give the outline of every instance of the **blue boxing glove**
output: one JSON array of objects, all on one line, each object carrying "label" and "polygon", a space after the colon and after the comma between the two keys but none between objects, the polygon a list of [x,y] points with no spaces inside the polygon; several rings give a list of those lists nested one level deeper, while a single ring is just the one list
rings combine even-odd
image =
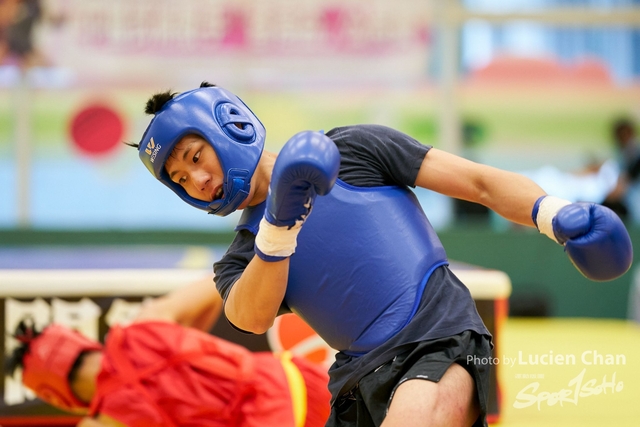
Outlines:
[{"label": "blue boxing glove", "polygon": [[624,274],[631,266],[633,255],[631,239],[623,223],[617,215],[607,207],[593,203],[573,203],[551,196],[543,196],[536,201],[532,214],[533,221],[541,232],[565,247],[565,251],[576,268],[586,277],[595,281],[607,281],[612,280]]},{"label": "blue boxing glove", "polygon": [[320,132],[305,131],[295,135],[284,145],[275,162],[268,193],[265,212],[255,242],[255,252],[262,259],[270,262],[279,261],[293,254],[297,243],[297,236],[304,222],[310,213],[315,198],[329,193],[337,178],[340,162],[340,153],[332,140]]}]

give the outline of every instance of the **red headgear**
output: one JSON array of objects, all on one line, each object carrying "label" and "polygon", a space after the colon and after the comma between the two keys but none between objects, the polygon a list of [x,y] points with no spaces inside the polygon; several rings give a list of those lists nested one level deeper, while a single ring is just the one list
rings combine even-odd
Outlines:
[{"label": "red headgear", "polygon": [[48,403],[61,409],[71,411],[82,408],[86,408],[89,406],[78,399],[72,391],[68,380],[68,376],[75,362],[82,352],[89,351],[102,351],[102,346],[97,342],[87,338],[76,331],[60,325],[53,324],[47,327],[34,339],[29,344],[29,350],[23,358],[23,367],[22,380],[25,386],[33,390],[38,397]]}]

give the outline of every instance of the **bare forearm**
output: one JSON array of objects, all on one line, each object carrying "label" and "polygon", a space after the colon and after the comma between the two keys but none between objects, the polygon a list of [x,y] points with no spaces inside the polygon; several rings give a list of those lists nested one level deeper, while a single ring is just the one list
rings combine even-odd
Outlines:
[{"label": "bare forearm", "polygon": [[187,326],[208,330],[219,316],[222,309],[222,301],[211,276],[206,276],[205,278],[174,290],[169,293],[150,302],[142,309],[136,320],[152,320],[156,319],[172,321]]},{"label": "bare forearm", "polygon": [[272,325],[285,294],[288,278],[289,262],[288,258],[278,262],[266,262],[256,256],[251,261],[238,281],[233,286],[225,303],[225,313],[230,321],[238,328],[255,333],[264,333]]},{"label": "bare forearm", "polygon": [[425,157],[416,180],[416,185],[429,189],[448,196],[481,204],[486,206],[507,219],[516,223],[529,226],[534,226],[531,216],[531,212],[536,199],[546,194],[543,189],[528,178],[522,175],[469,161],[465,159],[433,148]]},{"label": "bare forearm", "polygon": [[546,194],[541,188],[527,177],[511,172],[493,169],[495,176],[490,179],[484,192],[478,202],[486,206],[505,218],[515,223],[532,227],[535,226],[531,216],[532,210],[536,200],[540,197]]}]

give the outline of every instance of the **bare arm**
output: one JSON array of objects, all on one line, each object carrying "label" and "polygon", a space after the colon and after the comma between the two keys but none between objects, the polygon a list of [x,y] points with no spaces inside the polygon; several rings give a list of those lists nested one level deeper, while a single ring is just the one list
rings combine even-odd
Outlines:
[{"label": "bare arm", "polygon": [[241,277],[236,282],[231,289],[225,305],[225,313],[230,322],[242,330],[259,334],[265,332],[272,326],[285,294],[288,280],[289,260],[288,258],[278,262],[265,262],[256,255],[247,266]]},{"label": "bare arm", "polygon": [[104,415],[98,415],[98,417],[96,418],[85,417],[78,423],[76,427],[127,427],[126,425],[114,419]]},{"label": "bare arm", "polygon": [[432,148],[425,156],[416,180],[416,185],[448,196],[481,204],[486,206],[505,218],[516,223],[534,227],[531,214],[535,201],[547,193],[530,179],[519,174],[476,163],[460,157]]},{"label": "bare arm", "polygon": [[208,331],[218,319],[222,309],[222,301],[211,276],[207,276],[203,279],[172,291],[145,304],[135,321],[154,320],[164,320],[178,323],[182,325]]}]

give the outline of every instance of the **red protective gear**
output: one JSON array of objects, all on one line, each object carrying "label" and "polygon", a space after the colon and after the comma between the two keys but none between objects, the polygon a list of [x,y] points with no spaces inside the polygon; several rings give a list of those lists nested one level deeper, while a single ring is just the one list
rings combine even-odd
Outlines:
[{"label": "red protective gear", "polygon": [[[251,353],[245,348],[194,329],[167,322],[151,321],[132,324],[124,328],[113,326],[107,338],[101,372],[98,377],[97,393],[92,402],[90,415],[103,414],[132,427],[164,427],[187,426],[210,427],[263,427],[267,426],[296,427],[289,383],[280,360],[271,353]],[[323,427],[330,412],[328,387],[328,376],[322,367],[294,358],[293,363],[298,367],[307,389],[305,427]]]},{"label": "red protective gear", "polygon": [[68,380],[68,376],[76,360],[85,351],[101,351],[102,347],[99,343],[87,338],[76,331],[60,325],[52,324],[44,329],[41,334],[29,342],[29,349],[23,358],[23,367],[22,380],[25,386],[31,389],[39,398],[48,403],[59,408],[70,411],[88,407],[88,405],[78,399],[71,389]]}]

